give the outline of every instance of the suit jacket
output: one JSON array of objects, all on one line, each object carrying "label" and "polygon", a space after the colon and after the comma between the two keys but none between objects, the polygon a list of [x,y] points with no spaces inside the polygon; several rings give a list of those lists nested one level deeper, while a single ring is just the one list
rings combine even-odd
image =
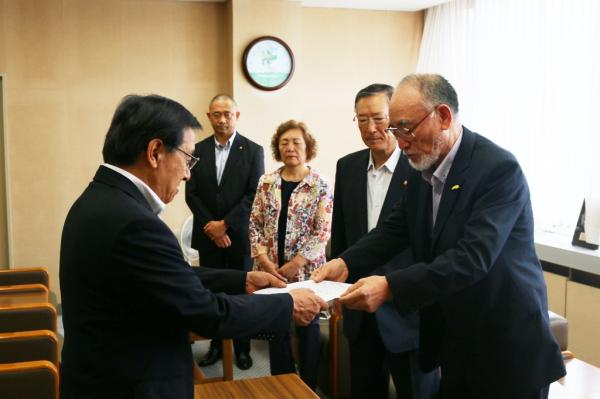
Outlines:
[{"label": "suit jacket", "polygon": [[354,273],[369,271],[374,265],[383,264],[401,248],[411,246],[416,263],[387,275],[394,302],[401,313],[421,309],[421,365],[430,369],[440,362],[443,370],[459,369],[464,372],[477,397],[516,398],[540,388],[564,375],[565,371],[560,351],[549,327],[546,289],[533,238],[533,218],[527,182],[517,161],[513,155],[481,136],[463,127],[462,140],[444,186],[435,226],[431,232],[428,222],[430,188],[419,172],[411,171],[404,199],[383,223],[341,256]]},{"label": "suit jacket", "polygon": [[60,280],[65,337],[61,365],[61,398],[193,398],[192,355],[188,337],[188,329],[206,337],[244,337],[260,333],[286,333],[289,329],[293,301],[286,295],[269,296],[253,295],[229,296],[208,291],[204,284],[216,291],[243,293],[246,273],[240,271],[200,270],[201,280],[184,260],[179,244],[171,231],[152,211],[148,203],[132,182],[120,174],[105,167],[100,167],[93,180],[69,211],[63,230],[60,258]]},{"label": "suit jacket", "polygon": [[215,157],[215,143],[213,135],[196,144],[195,155],[201,159],[191,172],[191,178],[186,184],[186,201],[194,216],[192,239],[192,247],[198,250],[201,257],[203,253],[220,250],[203,231],[204,224],[212,220],[225,220],[228,226],[227,232],[233,244],[227,250],[242,263],[244,257],[250,254],[248,235],[248,228],[250,211],[260,176],[264,173],[264,155],[263,148],[242,135],[237,133],[232,145],[222,176],[220,185],[217,181]]},{"label": "suit jacket", "polygon": [[[336,170],[331,247],[332,256],[336,257],[355,243],[368,232],[367,203],[367,168],[369,161],[370,149],[365,149],[345,156],[338,160]],[[401,316],[391,302],[387,302],[374,313],[377,321],[383,343],[389,352],[396,353],[416,349],[418,345],[418,312]],[[404,154],[402,154],[394,171],[378,220],[378,226],[390,213],[392,208],[401,198],[404,192],[406,178],[410,167]],[[357,339],[363,318],[364,312],[351,310],[344,308],[344,334],[351,340]],[[368,274],[385,275],[398,267],[405,267],[413,264],[410,249],[406,249],[397,255],[383,266]],[[352,283],[367,275],[352,273],[347,281]]]}]

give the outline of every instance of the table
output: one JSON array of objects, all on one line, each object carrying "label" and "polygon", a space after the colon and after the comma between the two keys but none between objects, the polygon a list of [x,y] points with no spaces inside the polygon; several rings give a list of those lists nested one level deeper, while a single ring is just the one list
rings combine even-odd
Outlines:
[{"label": "table", "polygon": [[600,369],[576,358],[564,361],[568,375],[550,385],[549,399],[600,399]]},{"label": "table", "polygon": [[320,399],[296,374],[285,374],[283,375],[271,376],[249,379],[245,379],[230,381],[201,384],[195,386],[195,399],[239,399],[237,398],[252,399]]}]

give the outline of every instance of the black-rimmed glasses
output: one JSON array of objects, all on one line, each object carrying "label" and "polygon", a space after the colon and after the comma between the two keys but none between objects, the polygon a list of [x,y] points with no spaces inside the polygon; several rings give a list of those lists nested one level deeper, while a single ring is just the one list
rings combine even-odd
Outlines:
[{"label": "black-rimmed glasses", "polygon": [[187,164],[188,170],[191,170],[196,165],[199,160],[199,158],[194,156],[195,155],[190,154],[185,151],[181,149],[176,147],[175,149],[186,155],[188,157]]},{"label": "black-rimmed glasses", "polygon": [[411,128],[401,127],[396,127],[390,126],[384,130],[388,132],[393,134],[397,137],[405,141],[411,141],[415,138],[414,131],[430,116],[437,111],[438,106],[436,106],[429,112]]}]

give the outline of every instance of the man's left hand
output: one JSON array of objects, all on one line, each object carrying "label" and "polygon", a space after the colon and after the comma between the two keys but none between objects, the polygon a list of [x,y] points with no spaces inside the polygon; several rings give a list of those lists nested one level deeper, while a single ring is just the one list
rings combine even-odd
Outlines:
[{"label": "man's left hand", "polygon": [[223,236],[226,232],[227,230],[227,226],[223,219],[218,221],[211,221],[206,224],[203,229],[206,234],[213,239]]},{"label": "man's left hand", "polygon": [[350,309],[366,311],[371,313],[377,310],[386,300],[391,299],[391,292],[387,281],[384,276],[369,276],[371,277],[362,278],[350,287],[339,299],[340,303]]},{"label": "man's left hand", "polygon": [[246,286],[246,293],[252,293],[259,289],[271,287],[278,288],[282,288],[286,287],[286,283],[280,279],[273,275],[269,273],[260,271],[252,271],[247,273]]}]

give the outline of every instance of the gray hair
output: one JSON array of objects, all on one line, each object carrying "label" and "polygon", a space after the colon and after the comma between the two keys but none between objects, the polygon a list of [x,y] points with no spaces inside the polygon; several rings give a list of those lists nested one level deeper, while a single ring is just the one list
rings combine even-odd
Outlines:
[{"label": "gray hair", "polygon": [[433,106],[440,104],[445,104],[449,106],[454,114],[458,114],[459,108],[457,93],[451,84],[443,76],[436,74],[411,74],[403,78],[399,84],[399,86],[404,85],[409,85],[414,87],[420,92],[423,97],[424,101],[429,103]]}]

